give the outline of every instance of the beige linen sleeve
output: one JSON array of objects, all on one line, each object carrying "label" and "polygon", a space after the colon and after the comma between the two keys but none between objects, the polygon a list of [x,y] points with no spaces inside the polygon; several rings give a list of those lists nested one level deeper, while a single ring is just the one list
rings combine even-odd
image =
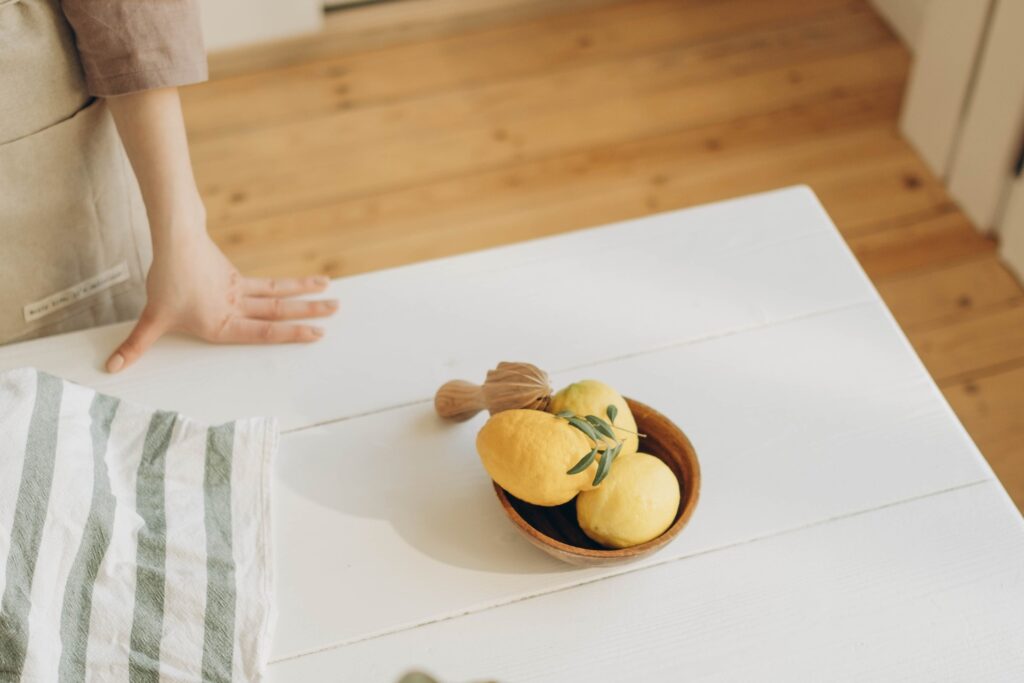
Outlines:
[{"label": "beige linen sleeve", "polygon": [[112,96],[149,89],[184,85],[207,80],[207,63],[200,26],[197,0],[61,0],[62,9],[74,31],[76,44],[84,70],[88,91],[95,96]]}]

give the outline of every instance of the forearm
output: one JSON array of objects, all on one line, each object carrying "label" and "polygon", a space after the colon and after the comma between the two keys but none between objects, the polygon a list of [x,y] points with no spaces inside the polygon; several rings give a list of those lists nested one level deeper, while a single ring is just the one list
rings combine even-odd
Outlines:
[{"label": "forearm", "polygon": [[311,342],[323,337],[323,328],[288,321],[299,318],[322,317],[335,313],[337,301],[288,300],[292,296],[322,292],[328,284],[326,277],[288,278],[244,278],[206,234],[205,213],[192,171],[179,96],[174,87],[108,97],[109,105],[140,187],[148,215],[153,241],[153,262],[147,275],[147,305],[133,330],[108,360],[106,368],[115,373],[131,365],[168,330],[179,330],[219,343],[266,343]]},{"label": "forearm", "polygon": [[149,220],[155,249],[164,243],[179,233],[205,229],[205,214],[192,169],[178,91],[174,88],[162,88],[106,98],[139,184]]}]

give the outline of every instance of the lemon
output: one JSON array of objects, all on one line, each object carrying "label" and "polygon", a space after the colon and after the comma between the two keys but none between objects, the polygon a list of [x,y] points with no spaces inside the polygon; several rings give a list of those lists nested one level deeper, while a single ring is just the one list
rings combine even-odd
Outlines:
[{"label": "lemon", "polygon": [[[563,411],[568,411],[580,416],[593,415],[608,420],[606,412],[609,405],[614,405],[617,410],[616,418],[612,424],[616,435],[623,445],[617,460],[636,453],[638,449],[637,425],[631,412],[622,396],[611,387],[597,380],[584,380],[570,385],[556,393],[551,399],[549,411],[556,414]],[[612,469],[618,466],[613,462]]]},{"label": "lemon", "polygon": [[671,469],[659,459],[649,454],[637,453],[632,457],[614,461],[609,474],[598,488],[580,493],[576,502],[578,523],[587,536],[606,547],[623,548],[647,542],[662,534],[673,522],[680,503],[680,491],[677,479]]},{"label": "lemon", "polygon": [[490,418],[478,434],[476,442],[477,450],[484,467],[496,483],[517,498],[536,505],[553,506],[568,502],[582,489],[589,488],[596,474],[597,461],[578,474],[570,475],[566,473],[591,450],[593,444],[587,437],[562,419],[543,411],[523,409],[514,409],[497,413]]}]

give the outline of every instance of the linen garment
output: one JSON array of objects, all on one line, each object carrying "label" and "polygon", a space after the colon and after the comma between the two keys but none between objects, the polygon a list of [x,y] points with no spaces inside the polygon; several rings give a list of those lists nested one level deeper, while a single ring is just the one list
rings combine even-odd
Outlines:
[{"label": "linen garment", "polygon": [[105,102],[92,95],[114,95],[145,88],[180,85],[206,78],[206,66],[194,3],[186,0],[67,0],[62,7],[58,0],[0,0],[0,344],[135,318],[145,305],[144,281],[151,257],[148,224],[138,187]]},{"label": "linen garment", "polygon": [[207,80],[207,64],[196,0],[61,0],[62,9],[74,31],[78,55],[82,64],[89,93],[95,96],[109,96],[162,87],[177,86]]},{"label": "linen garment", "polygon": [[272,621],[272,585],[270,547],[269,473],[279,436],[272,420],[250,419],[209,427],[174,413],[143,408],[29,368],[0,373],[0,676],[0,682],[259,681],[264,676]]}]

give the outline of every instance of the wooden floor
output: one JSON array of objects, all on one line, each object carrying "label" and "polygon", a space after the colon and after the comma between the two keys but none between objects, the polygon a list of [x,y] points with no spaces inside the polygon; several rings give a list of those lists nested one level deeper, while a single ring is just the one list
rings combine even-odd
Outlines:
[{"label": "wooden floor", "polygon": [[[467,22],[458,32],[408,32],[412,39],[355,51],[329,36],[310,40],[308,61],[219,78],[184,92],[194,160],[214,237],[243,271],[262,274],[319,273],[341,276],[625,219],[798,183],[812,186],[916,347],[927,366],[1018,505],[1024,508],[1024,291],[998,261],[993,243],[979,235],[897,131],[897,117],[910,56],[865,2],[845,0],[639,0],[624,2],[574,0],[547,12],[505,13],[500,23]],[[339,27],[355,14],[341,13],[330,20]]]}]

